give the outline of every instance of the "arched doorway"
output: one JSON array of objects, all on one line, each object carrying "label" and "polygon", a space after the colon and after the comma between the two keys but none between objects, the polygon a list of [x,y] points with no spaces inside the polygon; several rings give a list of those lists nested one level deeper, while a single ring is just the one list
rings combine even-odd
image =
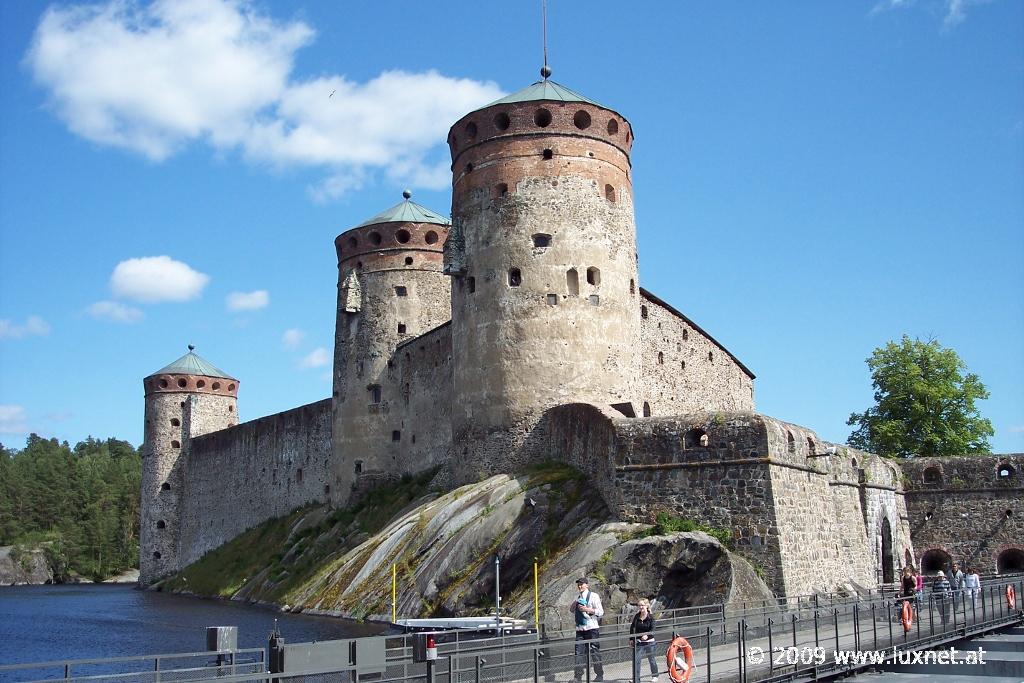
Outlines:
[{"label": "arched doorway", "polygon": [[997,559],[997,570],[998,574],[1024,572],[1024,550],[1016,548],[1011,548],[1000,553]]},{"label": "arched doorway", "polygon": [[882,583],[891,583],[895,581],[894,562],[894,553],[891,527],[888,518],[883,518],[881,528],[881,553]]},{"label": "arched doorway", "polygon": [[945,570],[952,564],[952,559],[950,555],[941,549],[931,549],[923,554],[921,560],[921,566],[920,570],[922,574],[931,575],[935,574],[938,570]]}]

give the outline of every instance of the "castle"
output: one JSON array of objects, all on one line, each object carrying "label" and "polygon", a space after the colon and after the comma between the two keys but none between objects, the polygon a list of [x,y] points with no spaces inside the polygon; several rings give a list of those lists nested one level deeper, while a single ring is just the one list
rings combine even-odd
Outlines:
[{"label": "castle", "polygon": [[[753,374],[730,352],[689,318],[639,286],[630,153],[634,138],[630,122],[619,113],[550,80],[545,70],[543,80],[464,116],[449,131],[453,179],[451,220],[412,201],[407,191],[402,202],[336,237],[338,276],[333,392],[331,398],[249,422],[238,423],[237,381],[190,351],[185,356],[144,379],[146,402],[141,534],[141,582],[147,585],[185,566],[248,528],[312,502],[346,505],[381,481],[438,468],[438,480],[453,486],[551,459],[568,462],[585,472],[610,509],[621,519],[648,521],[660,510],[732,530],[734,547],[760,566],[772,590],[790,595],[891,580],[901,565],[922,562],[912,544],[906,477],[896,462],[820,440],[814,432],[754,412]],[[1005,512],[1005,549],[1021,551],[1019,519]],[[994,490],[1020,503],[1020,479],[998,477]],[[1004,465],[1017,472],[1024,463],[1018,455]]]}]

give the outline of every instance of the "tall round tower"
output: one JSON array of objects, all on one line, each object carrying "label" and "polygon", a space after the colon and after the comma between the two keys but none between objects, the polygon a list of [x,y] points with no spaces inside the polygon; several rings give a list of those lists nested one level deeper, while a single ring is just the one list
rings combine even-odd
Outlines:
[{"label": "tall round tower", "polygon": [[404,201],[340,234],[335,240],[339,273],[334,368],[333,417],[334,484],[330,498],[336,505],[347,502],[357,478],[389,478],[417,468],[400,457],[407,448],[400,407],[404,404],[396,359],[392,358],[397,345],[450,320],[450,280],[442,273],[442,250],[449,231],[448,219],[412,201],[410,191],[403,192]]},{"label": "tall round tower", "polygon": [[194,353],[194,347],[189,345],[187,354],[144,379],[145,401],[145,417],[141,495],[140,544],[140,583],[146,585],[180,569],[178,539],[182,501],[185,489],[184,471],[188,456],[190,438],[238,424],[237,395],[239,382]]},{"label": "tall round tower", "polygon": [[463,117],[451,128],[448,139],[453,161],[453,228],[445,266],[455,278],[452,289],[454,388],[452,429],[456,457],[465,456],[465,479],[508,469],[545,456],[544,433],[536,428],[541,414],[551,406],[578,401],[609,404],[633,400],[638,373],[639,321],[636,238],[629,154],[633,138],[629,122],[618,113],[549,80],[545,79]]}]

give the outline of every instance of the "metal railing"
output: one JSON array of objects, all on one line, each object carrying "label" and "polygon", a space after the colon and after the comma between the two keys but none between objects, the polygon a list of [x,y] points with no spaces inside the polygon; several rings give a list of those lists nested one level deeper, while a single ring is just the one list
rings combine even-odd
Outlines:
[{"label": "metal railing", "polygon": [[[1020,598],[1024,595],[1024,575],[1013,579],[989,579],[977,596],[964,591],[948,596],[928,592],[921,600],[912,597],[914,619],[911,628],[905,631],[897,613],[905,600],[886,590],[856,596],[818,595],[731,605],[716,605],[665,611],[657,615],[655,662],[664,676],[667,646],[676,635],[685,637],[693,649],[694,669],[690,681],[780,681],[864,668],[872,663],[855,658],[837,662],[834,653],[878,653],[890,661],[901,651],[925,649],[1024,621]],[[0,681],[143,681],[248,681],[314,683],[341,681],[348,683],[462,683],[561,682],[578,678],[593,683],[600,663],[607,679],[640,681],[640,670],[649,666],[630,640],[626,615],[618,615],[601,628],[601,638],[587,642],[575,640],[575,634],[533,634],[469,639],[457,633],[438,645],[438,662],[429,665],[412,660],[411,636],[387,636],[384,670],[368,671],[355,665],[344,670],[275,671],[273,649],[261,649],[76,660],[0,666]],[[1009,609],[1005,594],[1007,585],[1013,585],[1018,599],[1016,609]]]}]

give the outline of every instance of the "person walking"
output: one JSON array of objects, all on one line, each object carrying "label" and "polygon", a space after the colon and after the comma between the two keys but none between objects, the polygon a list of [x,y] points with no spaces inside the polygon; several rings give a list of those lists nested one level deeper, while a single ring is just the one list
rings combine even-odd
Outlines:
[{"label": "person walking", "polygon": [[640,681],[640,662],[643,657],[647,658],[651,675],[650,683],[657,683],[659,671],[655,654],[656,640],[654,636],[655,620],[650,610],[650,601],[642,597],[638,602],[638,611],[633,617],[629,631],[635,637],[634,680]]},{"label": "person walking", "polygon": [[587,653],[590,652],[590,659],[594,669],[596,682],[603,681],[603,668],[599,640],[599,620],[604,613],[600,597],[591,591],[586,578],[581,577],[575,582],[580,595],[569,605],[570,611],[574,614],[576,631],[574,682],[580,682],[587,667]]}]

